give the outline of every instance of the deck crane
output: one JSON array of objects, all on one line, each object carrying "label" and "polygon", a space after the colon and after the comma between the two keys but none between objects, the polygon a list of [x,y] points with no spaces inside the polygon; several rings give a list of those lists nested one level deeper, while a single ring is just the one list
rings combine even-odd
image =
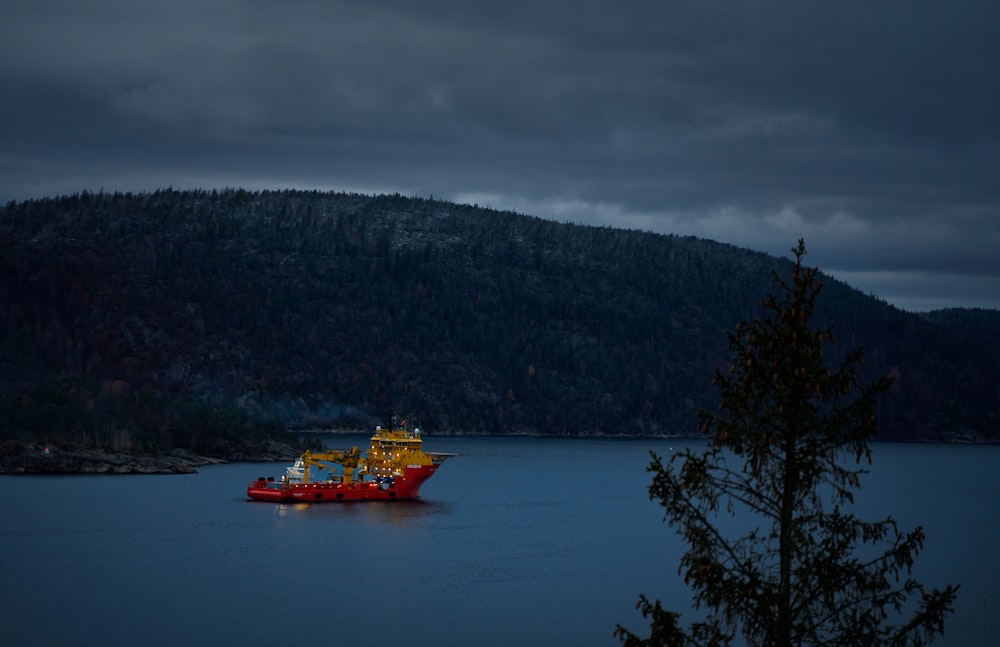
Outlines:
[{"label": "deck crane", "polygon": [[348,484],[354,481],[355,470],[364,468],[366,462],[364,456],[356,446],[346,450],[334,450],[318,452],[305,451],[300,457],[303,465],[302,476],[302,483],[309,483],[309,467],[315,466],[320,469],[326,469],[333,473],[338,465],[342,470],[341,483]]}]

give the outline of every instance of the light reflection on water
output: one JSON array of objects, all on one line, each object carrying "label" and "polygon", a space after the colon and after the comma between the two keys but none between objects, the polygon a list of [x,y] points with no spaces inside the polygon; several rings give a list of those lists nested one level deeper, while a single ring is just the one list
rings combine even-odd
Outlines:
[{"label": "light reflection on water", "polygon": [[[459,453],[423,486],[421,501],[310,505],[251,502],[244,497],[246,482],[261,474],[279,474],[283,464],[234,464],[204,468],[195,476],[0,477],[5,497],[0,522],[0,617],[5,644],[220,644],[269,645],[306,640],[419,645],[613,645],[612,630],[617,622],[639,631],[643,621],[633,607],[640,591],[662,599],[668,608],[683,609],[690,597],[675,575],[682,546],[672,530],[661,523],[661,509],[646,498],[648,449],[667,454],[679,441],[426,438],[428,450]],[[923,523],[929,539],[914,575],[932,585],[962,582],[959,612],[950,621],[942,645],[983,644],[984,595],[994,604],[993,623],[999,625],[1000,539],[1000,448],[880,445],[858,501],[865,518],[891,511],[905,529]]]}]

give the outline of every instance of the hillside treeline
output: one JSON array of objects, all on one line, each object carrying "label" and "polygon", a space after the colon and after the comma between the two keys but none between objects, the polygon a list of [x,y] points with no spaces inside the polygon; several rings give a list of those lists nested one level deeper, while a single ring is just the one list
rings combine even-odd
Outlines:
[{"label": "hillside treeline", "polygon": [[[183,444],[192,425],[250,427],[367,428],[397,410],[433,433],[592,435],[693,435],[697,408],[713,406],[712,374],[729,363],[725,334],[740,320],[757,315],[764,294],[773,289],[771,271],[786,272],[787,260],[700,239],[566,224],[505,212],[420,198],[333,193],[164,190],[145,194],[92,193],[9,204],[0,211],[0,423],[7,439],[63,432],[83,441],[146,448]],[[820,319],[834,325],[843,347],[865,345],[868,371],[897,374],[894,396],[881,405],[884,438],[994,440],[1000,437],[999,353],[981,320],[996,321],[997,312],[928,318],[904,312],[828,278],[820,298]]]}]

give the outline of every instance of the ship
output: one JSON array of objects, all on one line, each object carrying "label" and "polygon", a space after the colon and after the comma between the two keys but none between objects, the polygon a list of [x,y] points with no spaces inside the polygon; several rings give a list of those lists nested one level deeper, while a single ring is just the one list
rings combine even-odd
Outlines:
[{"label": "ship", "polygon": [[420,488],[446,460],[456,454],[423,451],[420,428],[408,429],[406,421],[398,422],[394,416],[388,427],[377,426],[370,440],[370,446],[365,454],[357,446],[346,450],[304,451],[277,481],[274,477],[259,477],[248,484],[247,495],[251,500],[284,503],[309,503],[406,500],[419,498]]}]

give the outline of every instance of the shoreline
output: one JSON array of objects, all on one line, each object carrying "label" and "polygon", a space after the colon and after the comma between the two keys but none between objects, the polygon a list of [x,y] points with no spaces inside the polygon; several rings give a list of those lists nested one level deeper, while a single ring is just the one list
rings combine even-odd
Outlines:
[{"label": "shoreline", "polygon": [[[51,444],[17,443],[0,447],[0,475],[119,474],[185,474],[198,473],[196,468],[216,464],[262,462],[292,462],[303,453],[301,447],[284,442],[267,441],[254,449],[235,449],[224,456],[204,456],[178,449],[164,455],[138,455],[125,452],[77,447],[61,448]],[[502,438],[506,437],[587,440],[664,441],[704,441],[708,438],[685,436],[656,436],[594,435],[569,437],[546,434],[517,433],[502,435],[455,433],[437,433],[426,436],[441,438],[458,438],[479,437]],[[884,443],[899,444],[983,445],[994,446],[999,443],[963,438],[955,438],[948,440],[905,440],[871,439],[873,445]],[[318,430],[289,430],[290,434],[322,434],[334,436],[364,436],[367,432],[355,430]]]},{"label": "shoreline", "polygon": [[301,452],[289,445],[272,441],[256,451],[250,452],[235,451],[225,458],[198,455],[179,449],[160,456],[138,455],[101,449],[92,449],[79,447],[63,449],[53,445],[26,444],[19,447],[5,447],[0,459],[0,474],[15,475],[106,474],[188,474],[197,473],[197,467],[235,462],[292,462]]}]

